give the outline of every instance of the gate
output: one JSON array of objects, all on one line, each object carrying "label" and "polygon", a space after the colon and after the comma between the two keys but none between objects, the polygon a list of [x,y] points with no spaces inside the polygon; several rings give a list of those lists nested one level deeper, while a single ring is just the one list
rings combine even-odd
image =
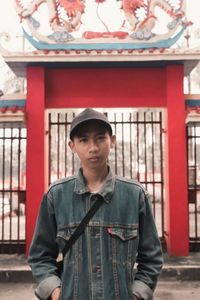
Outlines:
[{"label": "gate", "polygon": [[[110,150],[109,163],[114,173],[123,176],[139,180],[149,192],[153,206],[153,211],[159,235],[162,241],[164,238],[164,201],[163,190],[164,186],[163,177],[163,128],[162,111],[155,109],[131,109],[124,108],[122,109],[98,109],[107,115],[114,132],[117,136],[117,144],[115,148]],[[75,109],[73,110],[61,110],[63,111],[53,110],[49,110],[49,184],[57,179],[74,174],[77,170],[79,166],[78,158],[71,152],[67,145],[71,121],[82,109]]]},{"label": "gate", "polygon": [[25,252],[25,214],[26,196],[25,185],[26,157],[26,128],[24,128],[24,124],[20,122],[1,122],[0,125],[0,196],[0,253],[20,253]]},{"label": "gate", "polygon": [[192,250],[194,250],[199,247],[200,241],[200,123],[191,123],[193,122],[187,124],[187,134],[188,156],[188,184],[189,220],[189,237]]}]

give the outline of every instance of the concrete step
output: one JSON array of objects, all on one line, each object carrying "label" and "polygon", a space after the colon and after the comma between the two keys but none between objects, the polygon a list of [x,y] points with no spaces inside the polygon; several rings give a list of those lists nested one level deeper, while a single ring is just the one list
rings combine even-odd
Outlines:
[{"label": "concrete step", "polygon": [[[160,278],[161,281],[168,281],[172,280],[181,281],[199,281],[200,275],[200,254],[198,251],[197,253],[193,253],[189,256],[185,257],[170,257],[166,254],[164,254],[164,261],[165,261]],[[18,282],[30,283],[34,282],[32,275],[31,270],[27,262],[27,258],[23,255],[9,255],[0,255],[0,282],[11,282],[20,283]]]}]

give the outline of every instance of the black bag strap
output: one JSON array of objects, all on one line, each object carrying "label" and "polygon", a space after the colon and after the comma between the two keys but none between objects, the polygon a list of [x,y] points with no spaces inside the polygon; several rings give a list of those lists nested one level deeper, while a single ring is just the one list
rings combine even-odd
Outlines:
[{"label": "black bag strap", "polygon": [[103,203],[104,201],[102,197],[98,196],[97,200],[95,202],[82,220],[79,224],[70,238],[65,245],[63,251],[62,250],[63,256],[63,258],[71,247],[83,232],[84,232],[85,228],[89,222],[90,220],[94,215],[99,208]]}]

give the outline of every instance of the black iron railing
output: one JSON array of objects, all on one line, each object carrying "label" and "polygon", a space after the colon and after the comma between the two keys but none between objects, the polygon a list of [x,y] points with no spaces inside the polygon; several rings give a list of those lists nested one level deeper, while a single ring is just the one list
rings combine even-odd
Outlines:
[{"label": "black iron railing", "polygon": [[4,123],[0,123],[0,194],[0,253],[10,253],[17,252],[19,253],[24,252],[25,246],[25,216],[26,194],[26,178],[25,174],[26,168],[26,130],[22,123],[2,122]]},{"label": "black iron railing", "polygon": [[187,141],[188,163],[188,194],[189,216],[189,236],[190,242],[197,245],[198,241],[200,244],[200,123],[187,123]]}]

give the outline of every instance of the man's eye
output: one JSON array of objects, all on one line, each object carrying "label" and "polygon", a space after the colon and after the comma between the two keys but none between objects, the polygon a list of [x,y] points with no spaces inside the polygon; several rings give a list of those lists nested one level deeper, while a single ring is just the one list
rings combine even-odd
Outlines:
[{"label": "man's eye", "polygon": [[105,138],[105,135],[101,135],[97,137],[99,138],[98,139],[102,140],[103,139]]},{"label": "man's eye", "polygon": [[86,138],[80,138],[80,142],[84,142],[83,143],[87,142],[88,139]]}]

